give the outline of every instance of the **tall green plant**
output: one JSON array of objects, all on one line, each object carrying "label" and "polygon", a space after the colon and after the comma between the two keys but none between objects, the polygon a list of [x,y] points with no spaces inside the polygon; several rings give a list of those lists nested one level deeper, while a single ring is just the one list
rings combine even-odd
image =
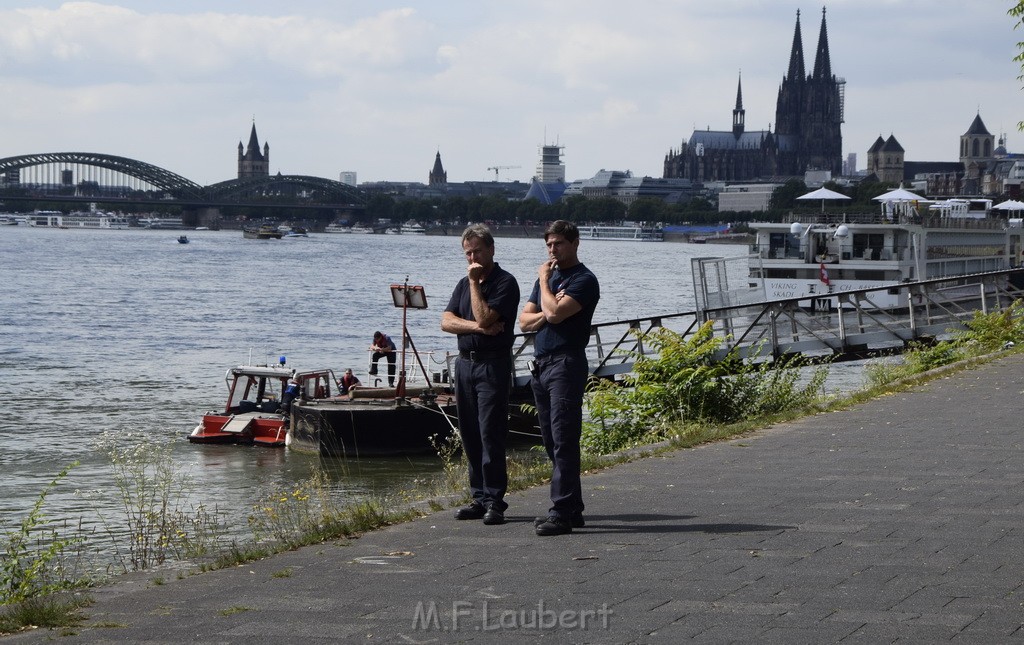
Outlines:
[{"label": "tall green plant", "polygon": [[713,334],[713,323],[708,322],[688,338],[666,328],[656,329],[638,338],[653,351],[633,353],[634,368],[621,385],[607,381],[592,383],[588,393],[590,420],[584,433],[583,444],[588,450],[605,452],[648,439],[657,439],[684,424],[724,424],[782,412],[810,404],[820,396],[829,368],[820,366],[802,386],[800,370],[806,363],[798,358],[756,364],[744,361],[734,354],[721,361],[715,358],[724,341]]},{"label": "tall green plant", "polygon": [[116,558],[124,571],[144,570],[162,564],[169,559],[183,559],[209,551],[218,540],[221,529],[218,517],[201,505],[197,508],[190,506],[189,499],[194,485],[188,473],[182,471],[173,458],[173,442],[159,442],[145,435],[131,433],[121,436],[104,434],[98,447],[109,458],[123,516],[116,521],[99,514],[110,536]]},{"label": "tall green plant", "polygon": [[67,537],[48,524],[43,509],[47,496],[68,474],[71,469],[78,465],[77,461],[62,470],[40,493],[30,512],[21,522],[17,529],[5,534],[4,558],[0,568],[0,605],[19,603],[85,584],[83,580],[68,577],[69,567],[65,566],[66,556],[84,539],[78,534]]}]

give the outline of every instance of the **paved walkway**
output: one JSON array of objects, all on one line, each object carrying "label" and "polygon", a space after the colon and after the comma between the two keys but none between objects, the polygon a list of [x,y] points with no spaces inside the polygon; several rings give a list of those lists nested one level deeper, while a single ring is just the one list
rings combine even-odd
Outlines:
[{"label": "paved walkway", "polygon": [[154,585],[148,577],[131,577],[94,593],[96,603],[86,610],[93,624],[66,638],[44,630],[4,639],[11,643],[55,638],[58,642],[340,642],[437,643],[461,642],[724,643],[999,643],[1024,641],[1024,354],[938,379],[916,390],[770,428],[754,436],[642,460],[584,477],[588,526],[567,536],[536,538],[531,519],[546,510],[545,487],[510,496],[509,524],[495,527],[453,520],[449,510],[347,542],[310,547],[251,564]]}]

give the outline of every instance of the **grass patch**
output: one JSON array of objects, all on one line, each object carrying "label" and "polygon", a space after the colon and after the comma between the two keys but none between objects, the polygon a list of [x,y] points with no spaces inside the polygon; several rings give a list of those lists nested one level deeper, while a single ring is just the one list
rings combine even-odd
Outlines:
[{"label": "grass patch", "polygon": [[80,610],[92,603],[87,597],[76,598],[68,597],[63,593],[44,597],[35,597],[0,607],[0,634],[8,634],[32,628],[68,629],[80,626],[85,621],[85,616]]},{"label": "grass patch", "polygon": [[221,610],[218,612],[221,616],[225,616],[225,617],[233,615],[250,611],[255,608],[244,606],[233,606],[226,609]]}]

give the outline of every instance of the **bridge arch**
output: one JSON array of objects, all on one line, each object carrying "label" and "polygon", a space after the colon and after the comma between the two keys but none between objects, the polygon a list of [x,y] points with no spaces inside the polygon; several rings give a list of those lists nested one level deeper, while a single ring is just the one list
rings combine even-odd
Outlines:
[{"label": "bridge arch", "polygon": [[[198,199],[202,193],[202,186],[182,176],[157,166],[133,159],[106,154],[82,152],[60,152],[24,155],[0,159],[0,176],[6,186],[33,185],[71,186],[85,182],[93,182],[99,185],[113,186],[111,172],[136,180],[134,189],[162,191],[180,199]],[[105,177],[99,172],[92,169],[103,169],[109,172]],[[70,182],[68,176],[63,173],[71,173]],[[74,176],[76,169],[78,176]]]},{"label": "bridge arch", "polygon": [[276,196],[296,197],[300,195],[315,202],[338,204],[365,205],[366,201],[365,193],[355,187],[335,180],[303,175],[283,175],[279,173],[270,176],[228,180],[207,186],[204,191],[205,197],[212,201],[228,201],[244,198],[270,198]]}]

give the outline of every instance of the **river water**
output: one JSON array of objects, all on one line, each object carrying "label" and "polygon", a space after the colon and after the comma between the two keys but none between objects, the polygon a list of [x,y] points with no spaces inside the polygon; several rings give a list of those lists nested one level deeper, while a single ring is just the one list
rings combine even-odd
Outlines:
[{"label": "river water", "polygon": [[[419,350],[454,351],[455,338],[439,331],[441,313],[465,266],[458,237],[325,234],[278,240],[245,240],[239,231],[188,231],[189,245],[178,244],[176,231],[126,230],[62,230],[0,226],[0,393],[5,419],[0,436],[0,529],[22,516],[57,472],[75,460],[82,462],[46,501],[50,518],[76,517],[117,503],[109,462],[94,449],[104,433],[123,438],[143,434],[161,442],[173,440],[174,459],[196,484],[198,503],[216,507],[238,521],[266,491],[285,489],[322,467],[340,501],[416,486],[418,478],[441,469],[437,458],[332,460],[277,449],[191,445],[184,439],[204,411],[221,407],[225,395],[224,374],[229,366],[249,362],[276,362],[283,354],[291,367],[366,370],[368,344],[375,329],[400,337],[402,311],[392,305],[389,284],[405,282],[424,286],[430,307],[408,312],[410,332]],[[745,254],[745,247],[633,242],[582,242],[579,256],[601,279],[602,298],[594,320],[600,322],[693,310],[690,257]],[[546,253],[540,239],[497,238],[495,259],[518,278],[524,302]],[[89,500],[73,493],[91,490]]]}]

